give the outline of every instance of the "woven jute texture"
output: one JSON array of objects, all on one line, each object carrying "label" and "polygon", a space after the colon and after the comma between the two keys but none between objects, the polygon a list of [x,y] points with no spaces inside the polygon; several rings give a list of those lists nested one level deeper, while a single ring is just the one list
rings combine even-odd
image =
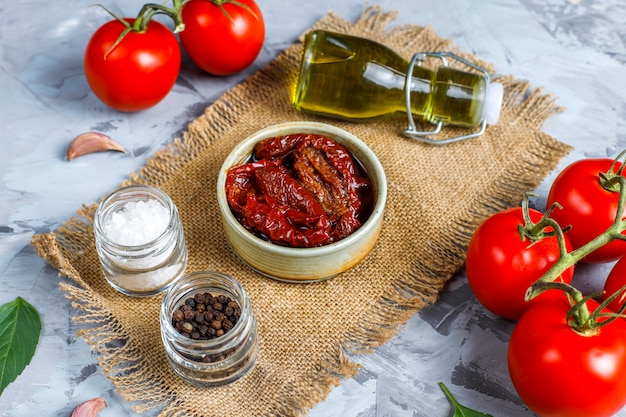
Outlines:
[{"label": "woven jute texture", "polygon": [[[131,174],[124,184],[139,183],[159,187],[171,196],[181,214],[189,251],[188,271],[215,270],[234,276],[248,291],[258,322],[260,350],[256,364],[243,379],[222,388],[201,389],[183,382],[169,367],[160,338],[159,309],[162,297],[134,298],[117,293],[105,282],[95,249],[92,222],[97,204],[89,202],[55,232],[33,236],[32,243],[38,253],[67,278],[60,281],[60,287],[72,302],[80,334],[97,353],[99,363],[118,391],[139,413],[149,411],[164,416],[302,416],[345,377],[354,376],[360,367],[346,357],[347,352],[366,353],[389,340],[409,317],[436,300],[445,283],[463,266],[466,247],[476,226],[490,213],[518,204],[525,192],[533,190],[571,148],[540,131],[545,120],[561,110],[550,95],[510,76],[499,77],[506,90],[500,122],[478,138],[443,146],[432,146],[406,138],[400,132],[406,127],[403,119],[372,123],[337,122],[299,114],[290,104],[290,89],[298,68],[301,43],[295,43],[268,65],[209,106],[201,117],[191,123],[184,134],[149,160],[141,170]],[[297,120],[315,120],[334,124],[360,137],[378,156],[388,177],[388,198],[381,237],[372,252],[353,269],[322,283],[289,284],[255,274],[234,255],[223,235],[215,191],[218,170],[230,150],[243,138],[268,125]],[[378,40],[409,59],[415,51],[452,51],[493,71],[492,65],[464,52],[426,27],[392,25],[396,13],[369,6],[354,24],[330,12],[313,26]]]}]

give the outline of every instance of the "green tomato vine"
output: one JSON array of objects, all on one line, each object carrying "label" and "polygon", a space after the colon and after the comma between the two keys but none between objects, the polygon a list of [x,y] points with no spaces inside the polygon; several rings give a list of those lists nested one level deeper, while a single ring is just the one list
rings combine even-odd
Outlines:
[{"label": "green tomato vine", "polygon": [[602,186],[609,191],[620,193],[614,222],[606,231],[584,245],[570,252],[567,252],[564,238],[564,231],[554,220],[549,217],[549,212],[559,207],[551,207],[539,222],[535,224],[531,224],[528,214],[528,198],[534,194],[527,194],[522,204],[527,224],[520,226],[520,234],[524,237],[536,236],[539,231],[543,232],[547,228],[551,228],[559,241],[560,258],[542,277],[529,287],[525,298],[528,302],[545,291],[552,289],[564,291],[570,300],[571,308],[567,315],[568,322],[572,328],[581,333],[586,334],[595,333],[602,327],[619,317],[623,317],[626,309],[625,303],[619,311],[612,313],[608,313],[603,311],[612,301],[626,290],[626,286],[602,302],[594,311],[590,312],[586,302],[600,294],[593,294],[584,297],[581,291],[569,284],[558,281],[564,272],[591,253],[603,246],[615,240],[626,240],[626,236],[622,234],[626,229],[626,219],[622,219],[622,214],[626,205],[626,178],[622,174],[623,164],[617,173],[613,169],[618,160],[626,155],[626,150],[615,159],[608,172],[599,174]]}]

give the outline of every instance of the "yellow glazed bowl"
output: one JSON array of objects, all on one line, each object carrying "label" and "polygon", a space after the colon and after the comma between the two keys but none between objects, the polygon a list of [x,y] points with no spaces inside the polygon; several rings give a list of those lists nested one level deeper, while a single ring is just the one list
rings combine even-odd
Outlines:
[{"label": "yellow glazed bowl", "polygon": [[[375,245],[380,233],[387,194],[387,183],[383,168],[376,156],[360,139],[343,130],[328,124],[302,121],[273,125],[259,131],[246,138],[235,147],[225,160],[219,172],[217,184],[217,197],[226,239],[240,259],[260,273],[275,279],[292,282],[313,282],[330,278],[351,268],[363,259]],[[324,135],[340,143],[361,163],[373,185],[374,200],[372,213],[366,222],[348,237],[328,245],[311,248],[295,248],[278,245],[261,239],[244,228],[233,214],[228,204],[225,191],[226,173],[230,167],[244,163],[249,159],[256,144],[266,138],[299,133],[307,133]]]}]

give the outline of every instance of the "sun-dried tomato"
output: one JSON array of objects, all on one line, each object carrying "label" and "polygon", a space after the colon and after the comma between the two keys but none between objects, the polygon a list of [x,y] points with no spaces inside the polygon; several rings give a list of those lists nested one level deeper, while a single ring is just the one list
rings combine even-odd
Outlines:
[{"label": "sun-dried tomato", "polygon": [[292,135],[279,136],[265,139],[257,144],[254,150],[256,159],[266,159],[273,160],[282,158],[286,156],[308,137],[308,135],[296,134]]},{"label": "sun-dried tomato", "polygon": [[244,227],[276,243],[297,247],[311,247],[323,245],[345,238],[359,228],[369,214],[371,195],[369,180],[361,174],[350,153],[334,140],[321,135],[298,134],[270,138],[260,142],[255,149],[255,161],[231,168],[227,174],[226,187],[227,198],[232,210]]},{"label": "sun-dried tomato", "polygon": [[260,168],[272,164],[276,165],[278,163],[267,160],[260,160],[262,161],[249,163],[232,167],[228,171],[225,185],[226,197],[232,210],[240,215],[242,207],[246,204],[248,193],[252,192],[255,185],[254,180],[254,172]]}]

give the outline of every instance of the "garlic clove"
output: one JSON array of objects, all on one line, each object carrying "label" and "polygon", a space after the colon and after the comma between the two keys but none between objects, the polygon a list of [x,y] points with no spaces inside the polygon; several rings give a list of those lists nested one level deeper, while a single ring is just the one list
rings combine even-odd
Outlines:
[{"label": "garlic clove", "polygon": [[84,402],[78,405],[71,413],[70,417],[96,417],[100,411],[107,407],[106,401],[103,398],[99,397]]},{"label": "garlic clove", "polygon": [[126,152],[123,147],[108,136],[104,134],[96,132],[86,132],[75,137],[70,144],[67,150],[66,159],[71,161],[71,160],[84,155],[96,152],[108,151],[110,150],[115,151]]}]

